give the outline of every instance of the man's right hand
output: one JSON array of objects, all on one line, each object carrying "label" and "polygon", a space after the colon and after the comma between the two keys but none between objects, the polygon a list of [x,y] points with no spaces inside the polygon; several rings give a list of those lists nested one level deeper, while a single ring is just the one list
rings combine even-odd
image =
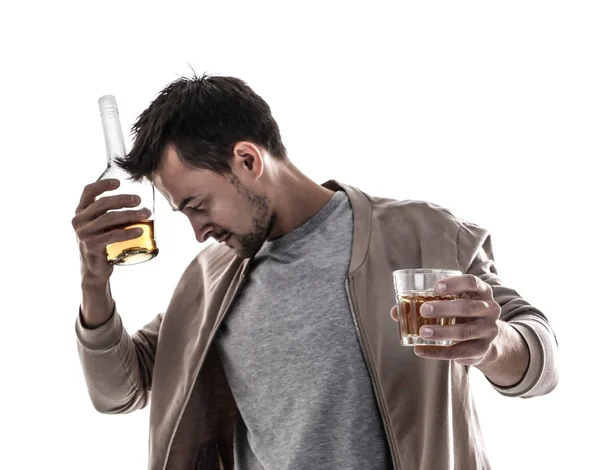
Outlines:
[{"label": "man's right hand", "polygon": [[113,270],[113,265],[107,260],[106,245],[113,243],[137,238],[142,234],[142,230],[138,228],[125,230],[124,226],[137,223],[147,218],[150,214],[146,208],[138,210],[117,210],[138,206],[140,202],[139,196],[123,194],[107,196],[97,199],[102,193],[118,189],[119,181],[115,179],[98,180],[86,186],[83,191],[72,222],[78,241],[81,259],[81,269],[83,296],[82,313],[86,322],[91,326],[96,326],[107,320],[110,316],[113,302],[109,291],[108,282]]},{"label": "man's right hand", "polygon": [[139,196],[123,194],[108,196],[95,200],[104,192],[118,189],[119,181],[115,179],[98,180],[86,186],[83,191],[72,224],[77,236],[81,255],[82,275],[100,281],[107,281],[112,273],[114,267],[107,260],[106,248],[108,244],[137,238],[143,233],[140,228],[124,230],[123,226],[140,222],[149,216],[147,209],[135,210],[117,210],[137,206],[140,201]]}]

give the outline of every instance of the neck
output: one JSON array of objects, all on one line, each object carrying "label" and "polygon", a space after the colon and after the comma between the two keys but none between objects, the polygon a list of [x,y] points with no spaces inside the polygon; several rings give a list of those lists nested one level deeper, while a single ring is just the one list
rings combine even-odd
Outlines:
[{"label": "neck", "polygon": [[324,207],[333,195],[334,192],[316,183],[292,166],[286,166],[279,171],[271,193],[274,217],[273,226],[268,236],[269,241],[278,238],[292,231],[306,222]]}]

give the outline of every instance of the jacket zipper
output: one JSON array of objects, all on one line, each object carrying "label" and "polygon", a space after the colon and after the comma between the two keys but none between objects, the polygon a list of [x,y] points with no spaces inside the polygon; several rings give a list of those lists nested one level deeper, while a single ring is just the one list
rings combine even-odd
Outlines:
[{"label": "jacket zipper", "polygon": [[[166,470],[173,441],[179,425],[184,413],[194,388],[195,384],[208,349],[208,346],[204,352],[198,363],[192,379],[192,384],[187,394],[180,412],[172,432],[166,452],[165,459],[162,469]],[[223,312],[221,316],[221,321],[225,316],[228,310],[229,310],[239,291],[246,274],[247,269],[244,269],[238,282],[236,289]],[[211,344],[215,334],[221,322],[218,322],[208,340],[208,344]]]},{"label": "jacket zipper", "polygon": [[367,357],[363,340],[359,328],[353,303],[350,292],[349,279],[346,279],[345,284],[346,292],[349,305],[354,325],[363,357],[366,364],[379,412],[382,422],[392,462],[392,466],[394,470],[397,470],[397,466],[395,456],[391,445],[391,441],[387,423],[384,417],[381,404],[381,400],[378,388],[376,385],[373,377],[372,368]]}]

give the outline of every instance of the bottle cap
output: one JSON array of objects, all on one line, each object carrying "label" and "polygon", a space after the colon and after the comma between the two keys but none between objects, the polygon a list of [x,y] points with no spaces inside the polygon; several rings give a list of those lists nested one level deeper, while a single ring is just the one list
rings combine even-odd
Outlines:
[{"label": "bottle cap", "polygon": [[116,100],[115,96],[111,95],[103,95],[98,99],[98,103],[99,107],[101,113],[108,112],[117,112],[118,114],[118,109]]}]

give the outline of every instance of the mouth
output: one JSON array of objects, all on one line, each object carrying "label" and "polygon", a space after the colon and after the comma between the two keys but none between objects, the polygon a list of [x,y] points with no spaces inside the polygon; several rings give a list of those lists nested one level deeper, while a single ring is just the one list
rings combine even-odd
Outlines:
[{"label": "mouth", "polygon": [[217,239],[217,242],[221,243],[226,242],[228,241],[231,235],[231,233],[226,233],[226,234],[222,236]]}]

